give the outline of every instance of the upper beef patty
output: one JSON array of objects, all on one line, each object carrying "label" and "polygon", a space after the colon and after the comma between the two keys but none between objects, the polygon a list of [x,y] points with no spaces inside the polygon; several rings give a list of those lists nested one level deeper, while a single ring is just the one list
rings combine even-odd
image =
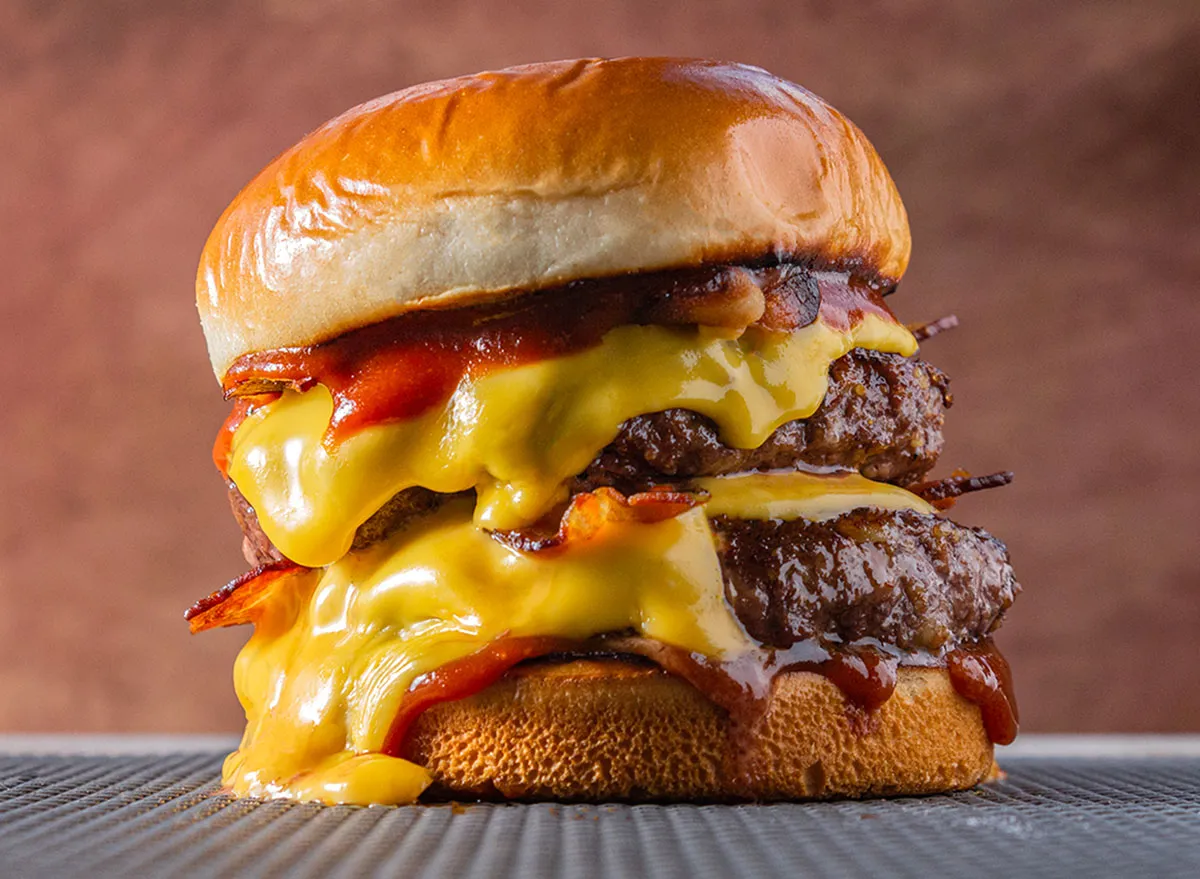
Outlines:
[{"label": "upper beef patty", "polygon": [[612,485],[634,491],[675,478],[719,475],[753,470],[792,469],[798,464],[859,470],[867,478],[904,485],[919,482],[936,462],[943,445],[944,411],[951,403],[946,376],[924,361],[857,348],[831,364],[828,391],[819,409],[808,418],[785,423],[757,449],[737,449],[723,443],[716,426],[709,418],[683,408],[634,417],[623,424],[618,435],[577,479],[573,491],[589,490],[600,485]]}]

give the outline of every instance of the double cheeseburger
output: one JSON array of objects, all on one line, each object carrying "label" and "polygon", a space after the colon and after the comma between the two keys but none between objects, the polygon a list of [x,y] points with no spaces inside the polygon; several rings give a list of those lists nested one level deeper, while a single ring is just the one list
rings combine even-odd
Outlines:
[{"label": "double cheeseburger", "polygon": [[948,379],[917,356],[918,342],[949,322],[906,328],[886,304],[909,260],[909,226],[892,179],[860,130],[813,94],[753,67],[703,61],[636,58],[545,63],[417,86],[361,105],[314,131],[260,172],[221,216],[200,259],[196,296],[214,371],[233,407],[214,447],[253,570],[189,610],[192,631],[250,622],[255,627],[234,668],[247,731],[222,772],[232,794],[345,803],[404,803],[420,796],[640,800],[762,800],[942,791],[973,786],[993,770],[992,747],[1014,737],[1017,720],[1005,663],[989,640],[1018,589],[1002,543],[941,514],[960,493],[1005,482],[1009,476],[926,478],[941,450]]}]

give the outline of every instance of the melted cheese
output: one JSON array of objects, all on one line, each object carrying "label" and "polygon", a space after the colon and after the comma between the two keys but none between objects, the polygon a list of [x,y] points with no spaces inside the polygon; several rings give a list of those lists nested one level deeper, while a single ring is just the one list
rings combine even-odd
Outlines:
[{"label": "melted cheese", "polygon": [[474,652],[500,635],[552,635],[582,639],[605,632],[632,628],[651,637],[714,657],[736,655],[750,644],[724,600],[720,570],[705,516],[699,509],[657,524],[616,523],[599,537],[552,555],[523,554],[492,539],[472,524],[470,501],[452,502],[422,522],[365,551],[353,553],[308,579],[309,593],[278,604],[259,624],[235,665],[235,686],[249,720],[241,748],[225,761],[224,782],[238,795],[359,803],[408,801],[420,793],[428,779],[406,761],[378,754],[404,694],[417,677]]},{"label": "melted cheese", "polygon": [[711,495],[704,509],[709,517],[724,515],[744,519],[828,519],[861,507],[872,507],[889,510],[911,510],[928,514],[936,512],[929,503],[903,488],[870,480],[856,473],[819,474],[790,472],[762,472],[692,480],[692,484]]},{"label": "melted cheese", "polygon": [[476,489],[475,524],[488,529],[517,528],[535,521],[566,495],[565,483],[615,437],[623,420],[677,406],[699,411],[716,421],[724,441],[739,448],[757,448],[783,423],[812,414],[825,396],[829,365],[856,345],[911,356],[917,343],[904,327],[870,314],[851,331],[839,332],[819,322],[787,335],[750,331],[733,340],[702,329],[623,325],[608,333],[599,345],[579,353],[464,379],[446,403],[413,420],[368,427],[332,450],[321,442],[332,413],[332,398],[325,388],[285,393],[280,400],[256,411],[238,428],[232,442],[228,473],[255,509],[264,532],[287,557],[307,566],[331,565],[349,550],[358,527],[396,493],[414,485],[445,493]]},{"label": "melted cheese", "polygon": [[[224,781],[235,794],[347,803],[395,803],[413,801],[430,781],[423,768],[379,752],[405,692],[423,674],[475,652],[500,635],[547,635],[582,639],[624,628],[710,657],[728,658],[753,647],[725,601],[721,570],[705,511],[696,508],[674,519],[654,524],[615,523],[591,541],[570,544],[559,554],[524,554],[493,540],[473,524],[470,500],[453,501],[419,523],[366,550],[354,552],[299,583],[299,593],[274,599],[237,661],[234,683],[249,720],[241,747],[225,761]],[[928,510],[928,505],[908,492],[855,475],[757,474],[702,481],[711,495],[707,514],[729,513],[749,518],[829,518],[863,505]]]}]

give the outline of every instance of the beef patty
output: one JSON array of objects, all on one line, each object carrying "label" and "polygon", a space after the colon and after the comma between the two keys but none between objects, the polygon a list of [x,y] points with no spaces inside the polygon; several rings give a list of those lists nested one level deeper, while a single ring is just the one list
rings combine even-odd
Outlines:
[{"label": "beef patty", "polygon": [[[922,361],[856,348],[831,365],[828,391],[820,407],[808,418],[783,424],[760,448],[740,449],[725,445],[711,419],[689,410],[677,409],[635,417],[623,423],[617,436],[572,483],[572,493],[607,485],[632,493],[650,487],[700,477],[755,470],[794,468],[799,465],[856,469],[869,478],[902,485],[918,483],[936,462],[942,448],[944,411],[951,403],[947,379],[938,369]],[[365,546],[401,527],[408,518],[436,507],[441,498],[423,488],[401,491],[359,529],[354,546]],[[254,510],[230,481],[230,503],[244,533],[246,558],[254,565],[282,559],[260,528]]]},{"label": "beef patty", "polygon": [[[842,467],[862,472],[864,477],[901,485],[916,484],[932,469],[942,451],[942,422],[950,404],[949,379],[938,369],[922,361],[856,348],[830,365],[829,388],[819,408],[807,418],[785,423],[757,449],[738,449],[724,444],[712,420],[688,409],[674,409],[631,418],[571,486],[572,494],[609,484],[630,494],[657,485],[685,482],[691,478],[759,470],[786,470],[800,465]],[[422,488],[402,490],[361,526],[354,540],[355,550],[371,544],[402,527],[412,516],[430,512],[446,497]],[[283,557],[258,525],[258,516],[234,483],[229,481],[229,503],[245,537],[245,559],[254,565],[278,561]]]},{"label": "beef patty", "polygon": [[[728,602],[749,635],[765,646],[784,648],[809,638],[830,645],[870,639],[907,652],[927,651],[937,653],[957,643],[976,641],[994,631],[1019,590],[1003,543],[981,529],[968,528],[933,514],[861,508],[828,520],[744,520],[721,516],[711,519]],[[253,564],[264,564],[282,558],[252,519],[238,516],[246,532],[247,553]],[[391,502],[426,509],[442,497],[420,489]]]},{"label": "beef patty", "polygon": [[745,471],[794,468],[798,464],[859,470],[867,478],[903,485],[919,482],[933,467],[942,449],[944,412],[951,404],[947,376],[926,362],[864,349],[855,349],[831,364],[828,391],[820,407],[808,418],[783,424],[764,444],[754,449],[737,449],[724,444],[713,420],[690,410],[676,409],[635,417],[623,423],[618,435],[575,481],[575,492],[609,484],[631,492],[678,477],[712,476]]},{"label": "beef patty", "polygon": [[980,639],[994,630],[1019,591],[1004,544],[983,530],[965,527],[935,515],[862,508],[825,521],[740,520],[722,516],[713,519],[728,601],[749,635],[766,646],[787,647],[798,641],[812,639],[834,644],[870,639],[908,651],[938,652],[955,643]]}]

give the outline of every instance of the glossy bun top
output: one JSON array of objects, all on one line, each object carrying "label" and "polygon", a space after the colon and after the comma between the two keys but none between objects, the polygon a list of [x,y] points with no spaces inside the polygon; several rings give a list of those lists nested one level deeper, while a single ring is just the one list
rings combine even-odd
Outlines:
[{"label": "glossy bun top", "polygon": [[203,251],[197,277],[197,302],[218,379],[238,357],[249,352],[312,344],[413,309],[451,307],[591,277],[783,256],[839,266],[891,283],[899,279],[907,265],[911,238],[898,192],[876,152],[855,125],[814,95],[756,67],[667,57],[541,63],[415,86],[360,105],[317,129],[265,167],[220,217]]}]

